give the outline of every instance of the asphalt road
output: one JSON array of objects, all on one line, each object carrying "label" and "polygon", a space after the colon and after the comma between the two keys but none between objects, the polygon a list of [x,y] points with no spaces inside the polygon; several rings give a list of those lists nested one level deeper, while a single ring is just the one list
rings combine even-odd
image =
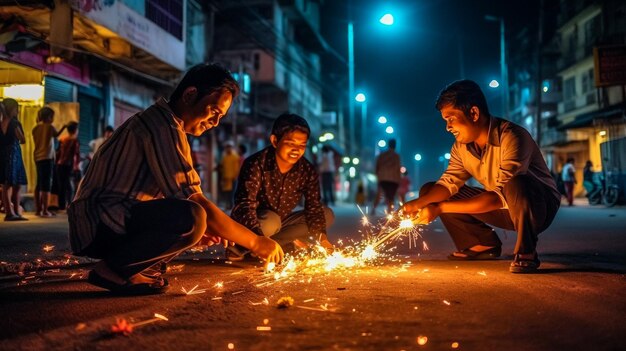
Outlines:
[{"label": "asphalt road", "polygon": [[[0,349],[5,350],[294,350],[491,350],[624,350],[623,337],[626,333],[624,289],[626,285],[626,208],[563,207],[551,228],[541,235],[539,249],[542,265],[539,275],[515,275],[507,272],[516,233],[500,231],[505,254],[502,260],[486,262],[451,262],[444,258],[454,247],[439,222],[424,228],[422,235],[430,250],[410,248],[401,242],[390,258],[363,267],[314,273],[303,271],[278,281],[266,280],[261,265],[254,261],[229,264],[220,259],[221,250],[185,255],[172,263],[173,271],[167,274],[172,288],[166,295],[147,297],[115,297],[81,280],[89,268],[87,261],[47,268],[45,262],[62,263],[67,249],[64,217],[45,222],[39,218],[19,225],[0,223],[0,251],[4,267],[16,267],[15,262],[41,262],[39,270],[18,276],[6,271],[0,279]],[[332,239],[357,239],[362,228],[358,211],[349,205],[336,208],[337,220],[330,234]],[[169,319],[136,327],[127,337],[112,333],[111,327],[119,317],[136,324],[153,318],[155,312]],[[278,309],[277,300],[290,296],[294,301],[291,307]],[[191,290],[196,285],[201,294],[185,295],[181,289]],[[51,253],[41,251],[46,244],[55,246]]]}]

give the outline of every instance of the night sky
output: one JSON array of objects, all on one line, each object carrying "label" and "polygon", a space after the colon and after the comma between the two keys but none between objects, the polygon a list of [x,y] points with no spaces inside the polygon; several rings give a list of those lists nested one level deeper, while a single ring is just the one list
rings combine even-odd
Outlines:
[{"label": "night sky", "polygon": [[[420,182],[437,179],[444,168],[438,157],[449,151],[454,139],[445,129],[445,125],[434,105],[437,94],[448,83],[463,78],[475,80],[483,89],[492,114],[501,116],[501,100],[500,89],[489,88],[488,83],[493,79],[500,80],[500,34],[499,23],[484,20],[484,16],[488,14],[505,18],[507,36],[516,33],[525,25],[534,24],[538,16],[538,0],[498,1],[468,1],[446,0],[436,1],[414,0],[351,0],[351,10],[354,23],[355,43],[355,90],[366,92],[368,99],[368,123],[370,130],[377,130],[377,134],[372,134],[371,144],[387,136],[376,120],[380,114],[387,116],[400,142],[402,160],[410,172],[414,169],[413,154],[420,153],[423,158],[420,164]],[[347,1],[325,1],[322,17],[322,33],[331,46],[347,58],[346,20],[348,9]],[[386,12],[393,13],[396,23],[390,27],[382,26],[377,20]],[[335,65],[324,69],[348,70],[335,61]],[[360,108],[357,104],[355,111],[355,119],[360,119]],[[462,54],[463,75],[461,75],[460,50]]]}]

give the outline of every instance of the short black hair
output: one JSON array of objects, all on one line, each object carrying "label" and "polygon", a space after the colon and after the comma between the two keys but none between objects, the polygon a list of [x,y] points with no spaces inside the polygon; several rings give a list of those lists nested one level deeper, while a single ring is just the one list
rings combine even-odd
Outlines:
[{"label": "short black hair", "polygon": [[6,98],[2,100],[2,102],[4,105],[5,110],[4,113],[8,115],[8,111],[16,108],[20,105],[19,104],[16,99],[10,98]]},{"label": "short black hair", "polygon": [[285,113],[279,116],[274,122],[272,129],[271,134],[276,136],[277,140],[281,140],[286,134],[296,131],[300,131],[306,133],[308,138],[310,136],[311,132],[310,128],[306,120],[302,117],[296,114]]},{"label": "short black hair", "polygon": [[481,113],[488,117],[490,116],[488,107],[485,96],[477,83],[471,80],[458,80],[445,87],[439,94],[435,105],[438,110],[440,110],[446,106],[450,105],[461,110],[468,116],[472,106],[478,107]]},{"label": "short black hair", "polygon": [[105,132],[109,132],[113,133],[114,132],[114,128],[112,126],[108,125],[105,128]]},{"label": "short black hair", "polygon": [[394,149],[396,148],[396,139],[389,139],[388,144],[389,148]]},{"label": "short black hair", "polygon": [[67,124],[67,130],[68,132],[73,134],[74,133],[77,131],[79,123],[75,121],[72,121]]},{"label": "short black hair", "polygon": [[198,99],[211,94],[217,91],[227,91],[231,93],[234,100],[239,93],[240,89],[238,84],[229,71],[220,65],[204,63],[191,67],[180,81],[173,92],[170,97],[170,101],[175,102],[181,98],[184,91],[189,87],[196,87],[198,90]]},{"label": "short black hair", "polygon": [[42,121],[53,117],[55,113],[53,109],[47,106],[43,106],[39,111],[39,120]]}]

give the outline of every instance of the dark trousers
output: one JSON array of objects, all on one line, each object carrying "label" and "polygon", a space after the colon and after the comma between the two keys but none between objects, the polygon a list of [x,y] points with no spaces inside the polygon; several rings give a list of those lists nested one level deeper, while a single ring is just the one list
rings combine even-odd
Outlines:
[{"label": "dark trousers", "polygon": [[321,172],[322,184],[322,196],[324,204],[328,206],[329,204],[334,205],[335,201],[334,194],[334,174],[331,172]]},{"label": "dark trousers", "polygon": [[[535,252],[539,234],[550,226],[560,206],[560,200],[551,195],[550,189],[533,178],[526,175],[519,175],[512,178],[504,187],[503,193],[509,209],[501,209],[479,214],[448,213],[439,216],[459,251],[478,245],[491,246],[501,246],[502,243],[492,227],[487,224],[500,228],[517,231],[517,242],[514,250],[514,254],[529,254]],[[471,198],[476,196],[485,191],[481,188],[463,186],[458,193],[451,197],[451,200]],[[427,183],[420,189],[420,196],[428,192],[435,183]]]},{"label": "dark trousers", "polygon": [[58,191],[58,205],[59,209],[64,210],[72,199],[71,200],[73,191],[72,189],[71,180],[72,166],[64,165],[56,165],[56,172]]},{"label": "dark trousers", "polygon": [[564,184],[566,195],[567,200],[569,205],[571,206],[573,205],[574,195],[574,182],[572,181],[564,181]]},{"label": "dark trousers", "polygon": [[166,262],[197,243],[206,231],[206,213],[202,207],[193,201],[174,199],[162,199],[137,203],[130,209],[130,217],[126,222],[127,234],[117,234],[101,222],[95,241],[84,251],[87,256],[103,259],[111,269],[125,279],[143,271],[160,262]]}]

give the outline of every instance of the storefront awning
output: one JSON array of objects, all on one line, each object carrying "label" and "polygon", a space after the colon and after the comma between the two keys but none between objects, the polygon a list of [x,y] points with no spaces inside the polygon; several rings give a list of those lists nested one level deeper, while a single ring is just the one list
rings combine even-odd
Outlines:
[{"label": "storefront awning", "polygon": [[569,122],[557,127],[557,130],[564,131],[564,130],[582,128],[591,126],[593,124],[594,120],[605,119],[619,118],[623,116],[624,110],[622,106],[613,105],[599,110],[593,111],[577,116],[573,121]]}]

